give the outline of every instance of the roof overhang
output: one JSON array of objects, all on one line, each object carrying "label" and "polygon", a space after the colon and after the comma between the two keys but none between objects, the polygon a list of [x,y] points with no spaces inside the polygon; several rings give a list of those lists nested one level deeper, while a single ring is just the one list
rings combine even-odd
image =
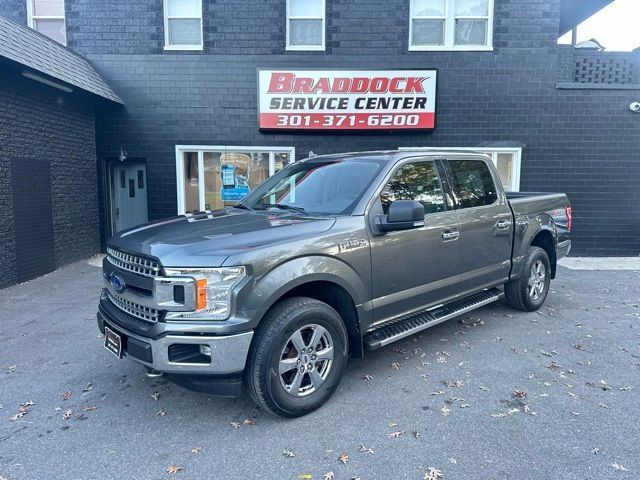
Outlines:
[{"label": "roof overhang", "polygon": [[74,88],[81,90],[116,103],[124,104],[122,100],[89,62],[86,58],[32,29],[14,22],[0,15],[0,60],[10,62],[22,70],[24,76],[71,93]]},{"label": "roof overhang", "polygon": [[575,27],[614,1],[615,0],[561,0],[560,23],[559,37],[570,31]]}]

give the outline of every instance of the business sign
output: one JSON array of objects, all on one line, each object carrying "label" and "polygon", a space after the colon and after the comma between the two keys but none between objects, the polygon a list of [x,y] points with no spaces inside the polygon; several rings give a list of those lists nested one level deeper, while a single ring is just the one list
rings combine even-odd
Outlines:
[{"label": "business sign", "polygon": [[259,109],[259,125],[260,129],[309,130],[388,130],[433,129],[435,125],[436,70],[316,70],[260,69],[258,73]]}]

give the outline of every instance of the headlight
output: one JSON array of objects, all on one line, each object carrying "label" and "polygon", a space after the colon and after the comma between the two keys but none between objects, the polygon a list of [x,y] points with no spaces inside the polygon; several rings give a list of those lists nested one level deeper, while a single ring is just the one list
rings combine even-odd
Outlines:
[{"label": "headlight", "polygon": [[170,276],[183,276],[195,278],[196,311],[191,312],[167,312],[166,319],[191,320],[223,320],[228,318],[230,314],[232,289],[246,276],[246,269],[243,265],[236,267],[226,267],[206,269],[174,268],[165,269],[165,275]]}]

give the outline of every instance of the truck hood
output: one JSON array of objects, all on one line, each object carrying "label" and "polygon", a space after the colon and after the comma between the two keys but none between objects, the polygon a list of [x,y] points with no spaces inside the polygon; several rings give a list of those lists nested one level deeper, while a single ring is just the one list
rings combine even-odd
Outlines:
[{"label": "truck hood", "polygon": [[287,213],[275,215],[270,214],[229,209],[219,211],[174,217],[142,225],[116,234],[108,243],[110,247],[130,252],[156,257],[166,267],[212,267],[221,266],[230,255],[272,244],[321,233],[330,229],[335,222],[335,218],[317,217]]}]

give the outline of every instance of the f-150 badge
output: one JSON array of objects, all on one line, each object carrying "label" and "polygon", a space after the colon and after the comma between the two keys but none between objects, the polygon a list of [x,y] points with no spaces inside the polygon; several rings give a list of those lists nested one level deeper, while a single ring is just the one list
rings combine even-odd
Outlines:
[{"label": "f-150 badge", "polygon": [[367,241],[364,239],[355,239],[353,240],[349,240],[339,243],[339,251],[343,252],[351,250],[358,248],[365,247],[368,245]]}]

